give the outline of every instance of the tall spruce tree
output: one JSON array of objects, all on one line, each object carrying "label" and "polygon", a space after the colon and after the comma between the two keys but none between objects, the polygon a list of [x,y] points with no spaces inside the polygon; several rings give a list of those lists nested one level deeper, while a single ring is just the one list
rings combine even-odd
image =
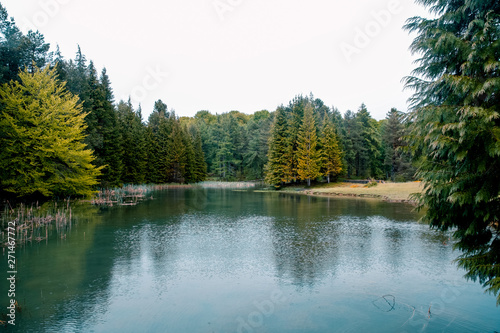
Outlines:
[{"label": "tall spruce tree", "polygon": [[206,180],[207,169],[207,165],[206,163],[202,145],[202,140],[200,132],[196,130],[194,141],[194,161],[195,165],[194,174],[194,182],[200,182]]},{"label": "tall spruce tree", "polygon": [[411,46],[413,52],[420,54],[419,65],[413,72],[413,76],[406,78],[406,86],[415,90],[412,101],[409,142],[412,151],[420,158],[417,176],[424,181],[424,192],[418,196],[421,208],[426,207],[424,219],[433,227],[443,230],[454,229],[454,237],[459,241],[455,246],[463,252],[457,263],[467,271],[466,277],[473,280],[479,280],[488,291],[497,295],[497,304],[500,304],[500,128],[500,2],[496,0],[421,0],[417,2],[429,7],[436,17],[432,19],[415,17],[408,20],[406,29],[418,34]]},{"label": "tall spruce tree", "polygon": [[311,180],[315,179],[321,175],[320,171],[321,159],[320,153],[317,149],[317,128],[312,105],[308,104],[305,107],[303,120],[300,129],[298,140],[298,162],[297,169],[298,179],[307,181],[307,185],[311,186]]},{"label": "tall spruce tree", "polygon": [[329,180],[337,178],[341,174],[342,170],[342,156],[336,134],[332,123],[326,118],[325,124],[323,128],[321,140],[322,145],[321,154],[322,161],[321,162],[321,173],[326,176],[328,184],[331,181]]},{"label": "tall spruce tree", "polygon": [[285,107],[281,106],[275,111],[274,121],[271,129],[271,133],[269,139],[268,161],[265,167],[266,173],[265,179],[267,183],[279,188],[289,181],[291,177],[290,172],[289,139],[287,136],[288,128],[287,130],[288,123]]},{"label": "tall spruce tree", "polygon": [[122,159],[123,167],[121,179],[123,183],[136,184],[144,183],[146,179],[146,164],[147,160],[146,147],[146,129],[142,121],[140,111],[135,112],[129,99],[129,102],[120,101],[117,107],[117,112],[118,112],[121,136],[122,154]]},{"label": "tall spruce tree", "polygon": [[356,119],[360,127],[360,137],[361,141],[356,152],[356,176],[365,178],[368,177],[376,177],[380,176],[381,172],[378,159],[380,156],[380,139],[378,136],[377,122],[372,118],[365,105],[363,103],[356,114]]}]

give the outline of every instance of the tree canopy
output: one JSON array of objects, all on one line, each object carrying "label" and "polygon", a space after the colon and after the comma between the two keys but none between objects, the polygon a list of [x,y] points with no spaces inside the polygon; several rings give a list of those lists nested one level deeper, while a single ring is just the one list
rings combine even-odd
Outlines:
[{"label": "tree canopy", "polygon": [[64,85],[57,82],[55,71],[48,68],[41,70],[34,66],[31,74],[27,69],[19,74],[19,81],[12,81],[0,88],[0,101],[2,105],[0,120],[0,166],[2,190],[21,197],[42,195],[43,196],[63,196],[90,195],[100,173],[100,169],[92,164],[95,159],[91,150],[84,145],[85,115],[77,97],[66,91]]},{"label": "tree canopy", "polygon": [[500,2],[493,0],[421,0],[417,1],[430,8],[437,18],[429,19],[418,17],[411,18],[406,25],[407,30],[418,34],[411,47],[413,52],[421,55],[418,66],[406,80],[406,86],[415,90],[412,100],[413,109],[409,117],[410,128],[409,145],[415,157],[419,158],[417,176],[425,182],[425,192],[419,196],[420,207],[426,207],[425,218],[433,227],[443,230],[454,229],[454,236],[458,240],[457,247],[463,252],[457,263],[467,271],[466,277],[481,282],[489,292],[496,294],[500,305],[500,240],[499,236],[500,206],[500,15]]}]

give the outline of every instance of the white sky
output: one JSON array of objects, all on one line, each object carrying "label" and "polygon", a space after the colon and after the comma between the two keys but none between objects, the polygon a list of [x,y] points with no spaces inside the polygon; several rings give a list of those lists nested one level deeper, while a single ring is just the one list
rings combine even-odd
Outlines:
[{"label": "white sky", "polygon": [[410,91],[403,91],[401,80],[415,67],[408,49],[413,37],[401,29],[406,19],[413,16],[429,16],[424,8],[414,4],[413,0],[251,0],[137,0],[0,0],[2,4],[24,32],[38,28],[54,51],[58,43],[65,59],[74,59],[78,43],[88,60],[93,60],[99,71],[105,66],[111,81],[116,101],[130,97],[135,107],[141,102],[145,121],[152,110],[154,101],[161,99],[180,116],[192,116],[199,110],[221,113],[236,110],[249,114],[264,109],[274,111],[279,104],[286,104],[298,94],[307,95],[312,92],[329,106],[335,106],[343,113],[349,109],[355,112],[364,101],[374,118],[383,119],[392,106],[406,112]]}]

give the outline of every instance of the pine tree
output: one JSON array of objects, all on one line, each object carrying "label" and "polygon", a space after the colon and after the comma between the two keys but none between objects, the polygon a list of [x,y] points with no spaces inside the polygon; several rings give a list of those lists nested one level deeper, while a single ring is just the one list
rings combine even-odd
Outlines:
[{"label": "pine tree", "polygon": [[46,197],[59,196],[86,196],[92,194],[101,170],[92,164],[94,160],[91,150],[87,149],[83,143],[85,126],[83,113],[77,97],[66,91],[65,86],[57,81],[55,71],[48,68],[41,70],[35,67],[33,73],[29,73],[27,69],[19,74],[20,82],[12,82],[3,86],[0,90],[0,96],[3,107],[0,118],[1,147],[0,152],[0,176],[2,190],[14,194],[19,197],[24,197],[41,195]]},{"label": "pine tree", "polygon": [[322,147],[321,151],[322,163],[321,161],[322,168],[322,172],[327,178],[328,184],[332,178],[334,179],[340,175],[342,171],[342,160],[341,153],[339,145],[335,131],[331,122],[327,119],[326,119],[321,139]]},{"label": "pine tree", "polygon": [[264,167],[267,161],[268,141],[269,137],[270,115],[268,111],[260,111],[252,115],[250,120],[247,124],[247,131],[248,143],[246,151],[244,155],[245,173],[250,179],[262,179],[264,175]]},{"label": "pine tree", "polygon": [[195,172],[194,182],[200,182],[206,180],[207,169],[207,165],[205,161],[204,153],[202,147],[202,142],[201,135],[197,129],[194,140],[194,162],[195,168],[194,172]]},{"label": "pine tree", "polygon": [[359,175],[359,170],[357,161],[359,160],[359,155],[364,153],[363,140],[362,140],[360,123],[357,121],[356,114],[349,110],[344,114],[344,145],[343,147],[345,163],[347,169],[347,173],[348,179]]},{"label": "pine tree", "polygon": [[121,179],[123,166],[122,161],[122,154],[123,154],[121,142],[122,139],[119,126],[118,115],[113,104],[113,94],[110,81],[105,68],[102,71],[98,88],[100,103],[99,108],[93,112],[98,112],[99,129],[102,134],[102,145],[100,158],[107,167],[103,170],[103,174],[101,183],[107,186],[116,186],[122,183]]},{"label": "pine tree", "polygon": [[315,179],[321,175],[320,170],[321,157],[316,148],[317,144],[317,130],[312,107],[311,105],[306,105],[304,112],[304,117],[300,129],[298,141],[298,162],[297,169],[298,179],[303,180],[307,180],[307,185],[311,186],[311,179]]},{"label": "pine tree", "polygon": [[394,181],[398,179],[404,181],[411,180],[415,171],[414,167],[411,164],[410,157],[402,149],[407,145],[403,138],[406,134],[406,129],[404,121],[404,114],[393,107],[387,114],[386,118],[383,123],[381,130],[382,134],[381,135],[383,143],[384,153],[384,158],[383,167],[386,174],[386,178]]},{"label": "pine tree", "polygon": [[422,0],[418,2],[430,7],[436,18],[430,19],[415,17],[408,21],[405,29],[418,34],[412,45],[412,52],[422,54],[412,77],[406,78],[406,86],[415,90],[412,102],[412,111],[409,118],[411,131],[408,137],[411,150],[419,160],[417,176],[423,180],[425,191],[418,197],[421,208],[426,207],[424,219],[433,227],[443,230],[454,229],[454,236],[458,241],[456,247],[463,253],[458,260],[459,265],[467,270],[467,278],[480,281],[489,292],[497,295],[497,304],[500,304],[500,140],[500,56],[500,2],[493,0],[458,0],[454,1]]},{"label": "pine tree", "polygon": [[215,152],[214,167],[214,171],[217,176],[221,179],[228,180],[232,180],[234,176],[234,168],[232,164],[233,160],[233,154],[232,152],[234,148],[233,145],[227,124],[228,123],[227,118],[223,118],[219,117],[218,122],[216,129],[217,137],[217,147]]},{"label": "pine tree", "polygon": [[360,128],[360,137],[361,141],[357,148],[356,155],[356,176],[365,178],[368,177],[377,177],[381,175],[381,172],[379,164],[380,150],[380,139],[378,135],[377,123],[371,116],[366,107],[363,103],[356,114],[356,120],[359,124]]},{"label": "pine tree", "polygon": [[169,144],[168,145],[168,153],[166,158],[167,164],[167,180],[171,182],[182,183],[186,182],[186,168],[188,161],[187,151],[189,146],[189,154],[193,154],[191,144],[187,147],[183,131],[178,121],[179,120],[171,120],[172,124],[171,131],[168,137]]},{"label": "pine tree", "polygon": [[289,167],[290,163],[289,156],[289,143],[287,135],[287,127],[288,123],[285,108],[282,106],[275,111],[275,118],[271,130],[269,140],[268,161],[265,167],[266,172],[265,181],[269,184],[273,185],[278,188],[290,180],[290,171]]},{"label": "pine tree", "polygon": [[126,103],[121,100],[117,107],[119,118],[121,136],[123,169],[121,178],[123,183],[134,184],[143,184],[146,180],[146,164],[147,160],[146,147],[146,129],[142,122],[140,111],[140,109],[136,112],[134,111],[130,100]]}]

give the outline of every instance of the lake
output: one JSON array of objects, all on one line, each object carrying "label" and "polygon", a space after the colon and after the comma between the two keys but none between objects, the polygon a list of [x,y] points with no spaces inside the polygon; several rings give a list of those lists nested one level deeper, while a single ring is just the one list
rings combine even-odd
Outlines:
[{"label": "lake", "polygon": [[[198,188],[169,190],[155,193],[154,198],[134,206],[123,206],[101,209],[91,206],[75,209],[76,221],[63,239],[54,235],[50,239],[17,249],[17,299],[23,310],[16,317],[16,331],[23,332],[353,332],[500,332],[500,310],[493,295],[485,294],[480,284],[465,280],[453,261],[458,256],[449,233],[437,232],[417,222],[419,216],[408,205],[374,200],[311,197],[297,194]],[[2,312],[6,312],[6,279],[2,278]],[[4,252],[1,270],[7,272],[7,260]]]}]

